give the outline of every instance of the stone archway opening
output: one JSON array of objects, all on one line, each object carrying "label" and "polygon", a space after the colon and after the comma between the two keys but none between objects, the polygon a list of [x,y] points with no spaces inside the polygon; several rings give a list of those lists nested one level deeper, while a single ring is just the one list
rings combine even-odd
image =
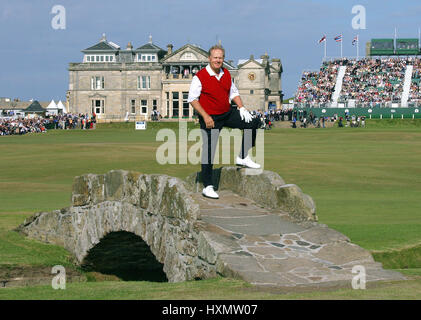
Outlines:
[{"label": "stone archway opening", "polygon": [[124,231],[118,231],[109,233],[101,239],[99,243],[89,250],[87,255],[82,262],[81,266],[84,271],[90,272],[94,271],[103,274],[116,276],[124,281],[140,281],[167,282],[168,280],[163,270],[163,264],[159,263],[151,251],[149,247],[143,239],[133,233]]}]

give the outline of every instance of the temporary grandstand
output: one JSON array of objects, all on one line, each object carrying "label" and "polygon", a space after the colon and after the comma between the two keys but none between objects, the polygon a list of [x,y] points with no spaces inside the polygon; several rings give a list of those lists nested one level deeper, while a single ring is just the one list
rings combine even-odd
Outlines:
[{"label": "temporary grandstand", "polygon": [[294,99],[294,105],[300,107],[345,108],[371,108],[376,107],[401,108],[416,108],[421,107],[421,57],[421,53],[418,39],[372,39],[367,44],[366,58],[356,59],[345,58],[335,59],[324,59],[319,71],[304,71]]},{"label": "temporary grandstand", "polygon": [[354,59],[342,58],[323,62],[318,72],[304,71],[294,99],[295,104],[299,106],[324,107],[378,107],[416,107],[421,106],[421,59],[417,57],[385,57]]}]

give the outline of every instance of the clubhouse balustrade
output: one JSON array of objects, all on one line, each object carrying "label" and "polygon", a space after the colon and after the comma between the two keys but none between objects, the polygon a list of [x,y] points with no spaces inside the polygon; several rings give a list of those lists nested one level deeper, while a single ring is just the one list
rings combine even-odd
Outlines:
[{"label": "clubhouse balustrade", "polygon": [[186,80],[190,79],[190,81],[193,77],[193,75],[191,74],[183,75],[185,74],[165,74],[164,77],[165,80]]}]

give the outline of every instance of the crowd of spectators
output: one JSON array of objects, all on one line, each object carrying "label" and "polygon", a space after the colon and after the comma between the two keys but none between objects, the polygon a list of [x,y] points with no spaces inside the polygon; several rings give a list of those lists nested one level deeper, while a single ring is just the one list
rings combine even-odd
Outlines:
[{"label": "crowd of spectators", "polygon": [[261,119],[263,129],[271,129],[273,125],[276,121],[289,121],[292,128],[296,128],[298,126],[304,128],[311,126],[321,128],[325,128],[325,122],[333,122],[337,120],[337,116],[331,117],[317,117],[312,111],[308,112],[304,109],[283,108],[285,109],[279,109],[267,111],[263,111],[259,110],[255,111],[251,111],[252,115],[253,115]]},{"label": "crowd of spectators", "polygon": [[293,113],[292,109],[271,109],[273,110],[265,111],[259,110],[255,111],[255,110],[251,111],[251,114],[256,117],[261,119],[262,124],[262,128],[265,129],[269,130],[272,128],[275,121],[289,121],[292,119]]},{"label": "crowd of spectators", "polygon": [[405,72],[407,65],[414,65],[409,96],[409,101],[421,102],[421,58],[407,57],[405,58],[365,58],[357,60],[344,58],[331,61],[324,61],[319,72],[303,72],[294,100],[295,103],[322,103],[331,102],[332,96],[336,83],[339,66],[346,66],[345,73],[342,84],[342,88],[339,98],[339,102],[347,102],[354,99],[356,103],[365,103],[400,102],[402,97]]},{"label": "crowd of spectators", "polygon": [[71,114],[65,114],[61,115],[56,115],[44,118],[45,117],[29,118],[14,118],[8,117],[0,118],[0,136],[9,135],[22,135],[28,133],[38,133],[45,132],[50,129],[95,129],[96,125],[96,118],[95,114],[91,116],[87,114],[81,114],[77,115]]},{"label": "crowd of spectators", "polygon": [[50,117],[50,119],[54,129],[96,129],[96,115],[89,116],[88,114],[65,114],[63,115],[59,115]]},{"label": "crowd of spectators", "polygon": [[[364,116],[358,116],[354,115],[350,116],[348,112],[346,114],[345,112],[345,117],[339,117],[338,122],[338,127],[365,127],[365,121],[366,117]],[[344,122],[345,120],[345,124],[344,126]]]},{"label": "crowd of spectators", "polygon": [[46,132],[46,125],[50,121],[46,119],[1,119],[0,117],[0,136],[9,135],[22,135],[27,133],[36,132]]},{"label": "crowd of spectators", "polygon": [[415,58],[413,62],[413,66],[412,79],[411,86],[409,94],[409,98],[408,101],[413,102],[421,102],[421,59],[419,58]]},{"label": "crowd of spectators", "polygon": [[388,58],[376,59],[366,58],[358,60],[346,60],[346,69],[342,84],[342,88],[339,100],[345,102],[352,99],[359,103],[401,102],[405,72],[408,60],[399,58]]},{"label": "crowd of spectators", "polygon": [[301,84],[298,88],[295,98],[294,102],[310,102],[323,103],[331,101],[331,99],[334,89],[336,83],[336,79],[339,67],[343,62],[340,60],[336,60],[332,62],[325,61],[318,72],[314,72],[304,71],[301,80]]}]

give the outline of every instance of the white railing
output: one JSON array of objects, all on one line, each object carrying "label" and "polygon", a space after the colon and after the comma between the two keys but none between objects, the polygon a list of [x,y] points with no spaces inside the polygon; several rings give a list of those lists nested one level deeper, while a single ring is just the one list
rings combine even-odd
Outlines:
[{"label": "white railing", "polygon": [[413,65],[407,65],[405,72],[405,78],[403,88],[401,104],[403,106],[407,106],[408,102],[410,87],[412,79],[412,77]]},{"label": "white railing", "polygon": [[332,101],[333,105],[336,105],[341,92],[342,88],[343,79],[345,74],[346,68],[346,66],[340,66],[338,72],[336,81],[335,88],[334,92],[332,96]]}]

